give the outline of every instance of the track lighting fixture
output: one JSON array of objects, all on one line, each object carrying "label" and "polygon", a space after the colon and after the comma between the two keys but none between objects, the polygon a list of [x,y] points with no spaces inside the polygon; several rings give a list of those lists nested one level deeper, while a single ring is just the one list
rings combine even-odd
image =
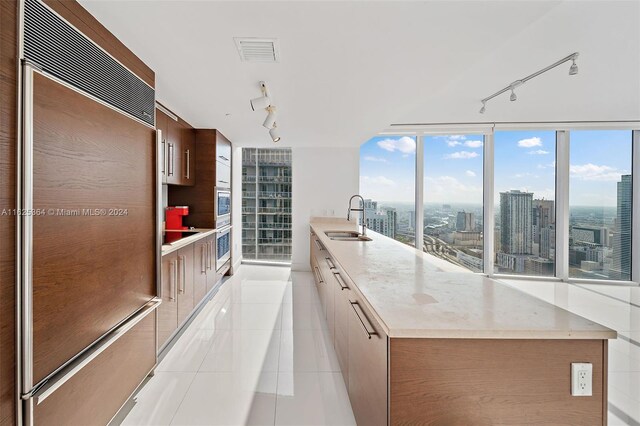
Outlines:
[{"label": "track lighting fixture", "polygon": [[275,123],[274,122],[274,127],[269,130],[269,134],[271,137],[274,143],[277,142],[279,142],[281,138],[279,134],[279,132]]},{"label": "track lighting fixture", "polygon": [[262,126],[268,129],[271,138],[274,142],[278,142],[281,138],[276,127],[276,109],[274,105],[272,105],[268,90],[264,81],[259,81],[262,96],[257,98],[251,99],[250,103],[253,111],[261,109],[266,110],[267,114]]},{"label": "track lighting fixture", "polygon": [[251,106],[253,111],[254,111],[267,108],[271,105],[269,97],[265,96],[260,97],[256,98],[250,100]]},{"label": "track lighting fixture", "polygon": [[269,129],[273,128],[276,120],[276,116],[275,107],[271,106],[267,108],[268,114],[264,121],[262,125],[266,128]]},{"label": "track lighting fixture", "polygon": [[578,74],[578,67],[575,60],[579,57],[579,52],[575,52],[570,55],[538,71],[526,77],[515,81],[509,85],[495,93],[481,100],[482,106],[478,112],[483,115],[486,110],[486,103],[490,100],[508,91],[512,91],[509,98],[512,102],[517,100],[517,96],[515,92],[515,88],[534,78],[568,61],[572,61],[569,71],[569,75],[574,75]]},{"label": "track lighting fixture", "polygon": [[573,58],[572,61],[572,65],[570,66],[569,75],[577,75],[578,73],[578,67],[576,63],[575,62],[575,58]]}]

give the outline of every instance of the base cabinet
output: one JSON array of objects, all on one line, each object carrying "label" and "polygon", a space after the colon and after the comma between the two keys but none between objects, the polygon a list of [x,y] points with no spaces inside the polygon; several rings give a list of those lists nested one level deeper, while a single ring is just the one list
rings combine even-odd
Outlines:
[{"label": "base cabinet", "polygon": [[206,294],[207,290],[208,256],[209,252],[208,239],[204,239],[194,243],[194,255],[195,259],[193,275],[194,287],[194,306],[199,304]]},{"label": "base cabinet", "polygon": [[[338,359],[357,425],[491,425],[495,424],[584,425],[607,425],[607,340],[535,339],[388,338],[355,284],[312,232],[310,262],[316,285],[332,336],[333,345]],[[587,362],[593,365],[593,397],[571,397],[571,362]]]},{"label": "base cabinet", "polygon": [[177,251],[166,255],[162,257],[161,272],[161,290],[162,302],[157,310],[158,316],[158,348],[162,347],[178,327],[177,283],[178,272],[177,259]]},{"label": "base cabinet", "polygon": [[194,308],[194,246],[193,244],[186,247],[179,249],[177,253],[178,275],[178,325],[182,324],[192,312]]}]

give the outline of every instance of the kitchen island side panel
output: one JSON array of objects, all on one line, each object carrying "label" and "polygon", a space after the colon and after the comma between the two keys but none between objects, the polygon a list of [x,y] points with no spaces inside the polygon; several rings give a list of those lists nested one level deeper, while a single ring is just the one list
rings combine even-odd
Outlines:
[{"label": "kitchen island side panel", "polygon": [[[605,425],[607,420],[606,401],[606,340],[426,339],[390,338],[390,424],[472,425],[505,425],[522,424],[553,425]],[[571,362],[593,363],[593,396],[571,396]]]}]

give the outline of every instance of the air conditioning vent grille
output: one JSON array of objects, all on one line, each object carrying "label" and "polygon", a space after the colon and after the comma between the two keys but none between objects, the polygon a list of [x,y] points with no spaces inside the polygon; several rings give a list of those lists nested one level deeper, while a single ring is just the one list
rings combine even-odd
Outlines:
[{"label": "air conditioning vent grille", "polygon": [[46,72],[58,78],[136,118],[153,126],[155,114],[155,90],[61,18],[38,0],[26,0],[24,12],[24,57],[38,65]]},{"label": "air conditioning vent grille", "polygon": [[276,39],[248,38],[234,38],[241,60],[245,62],[261,62],[265,63],[274,62],[279,62],[279,47]]}]

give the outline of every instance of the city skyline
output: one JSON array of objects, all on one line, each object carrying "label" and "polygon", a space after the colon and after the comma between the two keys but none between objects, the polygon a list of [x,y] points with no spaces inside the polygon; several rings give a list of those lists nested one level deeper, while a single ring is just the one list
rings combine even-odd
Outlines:
[{"label": "city skyline", "polygon": [[[571,205],[590,207],[616,207],[615,186],[621,175],[630,173],[631,131],[571,131],[571,146],[581,148],[571,150],[570,178],[571,182]],[[425,136],[425,170],[424,175],[425,203],[482,203],[482,135],[451,135],[447,136]],[[555,199],[555,131],[501,131],[495,133],[495,204],[499,203],[499,192],[514,190],[534,192],[537,198]],[[365,197],[375,199],[382,203],[414,202],[415,160],[415,139],[408,136],[377,136],[361,145],[360,178],[361,192]]]}]

